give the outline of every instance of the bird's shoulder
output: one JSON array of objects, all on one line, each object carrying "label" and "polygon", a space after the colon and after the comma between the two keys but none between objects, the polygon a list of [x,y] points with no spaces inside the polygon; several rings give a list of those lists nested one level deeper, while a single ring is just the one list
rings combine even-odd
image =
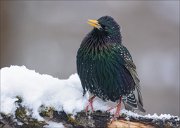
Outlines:
[{"label": "bird's shoulder", "polygon": [[112,46],[111,46],[113,50],[113,52],[114,50],[117,56],[118,54],[118,57],[122,59],[124,63],[125,64],[135,69],[136,69],[136,67],[134,63],[131,55],[128,49],[122,44],[112,44]]},{"label": "bird's shoulder", "polygon": [[127,48],[123,45],[122,44],[118,44],[117,46],[117,44],[113,46],[119,54],[118,53],[118,58],[121,58],[119,59],[121,63],[120,64],[129,71],[131,75],[136,83],[139,83],[140,79],[139,81],[138,75],[136,71],[136,65],[134,63],[131,55]]}]

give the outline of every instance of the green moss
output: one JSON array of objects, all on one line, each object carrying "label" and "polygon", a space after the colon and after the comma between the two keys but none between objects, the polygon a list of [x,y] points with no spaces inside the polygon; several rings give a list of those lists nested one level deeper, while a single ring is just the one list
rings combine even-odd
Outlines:
[{"label": "green moss", "polygon": [[26,113],[27,115],[27,113],[25,108],[23,107],[18,107],[15,112],[15,115],[18,120],[24,123],[27,123],[28,121]]},{"label": "green moss", "polygon": [[25,108],[26,107],[21,106],[21,104],[19,103],[17,108],[15,112],[15,116],[18,121],[23,123],[22,127],[25,128],[32,128],[30,127],[37,128],[41,128],[45,125],[48,124],[44,121],[39,121],[36,119],[32,118],[32,111]]},{"label": "green moss", "polygon": [[52,107],[46,107],[43,105],[42,105],[39,110],[40,111],[40,115],[44,117],[46,117],[53,118],[53,114],[55,109]]},{"label": "green moss", "polygon": [[71,114],[68,114],[67,117],[68,117],[68,121],[70,124],[79,125],[79,122],[73,118]]}]

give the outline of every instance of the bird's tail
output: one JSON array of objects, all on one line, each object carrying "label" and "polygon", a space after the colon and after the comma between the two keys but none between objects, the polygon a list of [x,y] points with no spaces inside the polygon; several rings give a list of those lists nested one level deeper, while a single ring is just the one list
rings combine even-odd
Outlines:
[{"label": "bird's tail", "polygon": [[125,108],[125,109],[133,111],[138,110],[142,111],[140,112],[145,112],[145,109],[144,109],[142,104],[137,100],[134,93],[133,92],[128,95],[129,96],[123,97],[123,101]]}]

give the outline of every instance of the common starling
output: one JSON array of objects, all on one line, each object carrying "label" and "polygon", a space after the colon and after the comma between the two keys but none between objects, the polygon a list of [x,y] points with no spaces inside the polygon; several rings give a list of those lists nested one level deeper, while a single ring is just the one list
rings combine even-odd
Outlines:
[{"label": "common starling", "polygon": [[133,62],[132,58],[129,52],[126,47],[122,43],[122,39],[120,31],[120,27],[117,23],[112,17],[108,16],[104,16],[96,20],[88,20],[88,24],[94,27],[92,31],[84,38],[77,53],[77,71],[80,78],[81,82],[84,92],[84,95],[88,90],[94,96],[89,99],[89,104],[88,106],[87,104],[86,111],[88,110],[88,107],[90,105],[93,111],[92,101],[96,96],[100,98],[105,101],[109,100],[114,102],[118,102],[116,110],[115,116],[119,116],[121,105],[121,100],[124,102],[125,109],[133,111],[138,110],[145,112],[143,108],[143,104],[138,76],[136,71],[136,67]]}]

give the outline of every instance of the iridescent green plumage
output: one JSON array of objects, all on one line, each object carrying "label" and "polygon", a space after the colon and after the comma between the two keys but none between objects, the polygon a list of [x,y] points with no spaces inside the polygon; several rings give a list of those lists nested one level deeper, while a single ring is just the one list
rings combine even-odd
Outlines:
[{"label": "iridescent green plumage", "polygon": [[[98,21],[101,26],[99,29],[95,28],[86,36],[82,42],[77,54],[77,68],[78,74],[80,78],[84,92],[88,91],[102,99],[105,100],[117,101],[122,96],[126,109],[132,110],[139,109],[140,111],[144,111],[143,106],[142,99],[140,91],[139,80],[136,72],[136,68],[134,64],[131,56],[128,50],[122,45],[121,41],[121,37],[119,25],[109,16],[104,16],[106,17],[101,17]],[[135,89],[137,90],[138,97],[137,99],[134,93]]]}]

